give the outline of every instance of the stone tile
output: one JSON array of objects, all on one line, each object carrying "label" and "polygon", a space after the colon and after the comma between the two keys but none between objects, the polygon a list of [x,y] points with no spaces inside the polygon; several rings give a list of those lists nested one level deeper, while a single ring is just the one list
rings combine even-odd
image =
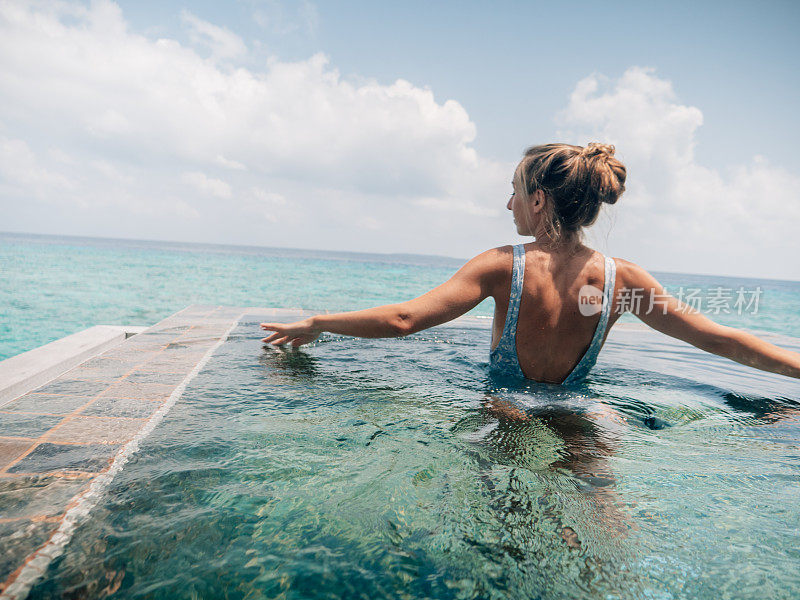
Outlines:
[{"label": "stone tile", "polygon": [[180,340],[198,339],[208,338],[218,340],[229,328],[229,326],[198,326],[188,331],[180,337]]},{"label": "stone tile", "polygon": [[93,397],[108,387],[108,383],[102,381],[69,379],[61,379],[59,378],[33,391],[36,393],[83,396]]},{"label": "stone tile", "polygon": [[181,339],[167,345],[164,352],[167,353],[178,351],[189,354],[198,354],[201,356],[207,352],[209,348],[213,347],[217,342],[219,338],[203,338],[199,339]]},{"label": "stone tile", "polygon": [[191,337],[181,337],[170,344],[165,350],[174,350],[176,349],[193,352],[199,352],[202,350],[206,350],[218,342],[220,335],[213,335],[205,334]]},{"label": "stone tile", "polygon": [[129,365],[129,370],[135,367],[151,360],[164,351],[162,350],[152,350],[132,349],[127,346],[128,345],[124,343],[111,349],[102,355],[103,358],[115,360],[123,362]]},{"label": "stone tile", "polygon": [[81,396],[45,394],[29,394],[19,398],[4,406],[1,410],[13,412],[29,412],[48,413],[56,415],[63,415],[72,413],[90,400],[93,396]]},{"label": "stone tile", "polygon": [[70,376],[76,379],[89,379],[106,380],[115,379],[124,376],[130,371],[133,366],[129,361],[122,361],[104,357],[100,357],[89,360],[69,372]]},{"label": "stone tile", "polygon": [[171,334],[164,335],[156,334],[140,334],[124,342],[124,346],[126,350],[146,351],[158,351],[162,349],[168,344],[175,340],[179,336]]},{"label": "stone tile", "polygon": [[187,323],[180,323],[166,324],[159,328],[157,332],[143,332],[147,335],[172,335],[176,337],[183,334],[191,328],[191,325]]},{"label": "stone tile", "polygon": [[201,318],[212,313],[218,309],[218,306],[202,305],[192,305],[165,319],[165,321],[178,318],[186,319],[195,318]]},{"label": "stone tile", "polygon": [[214,311],[210,317],[216,319],[225,319],[236,320],[244,313],[246,309],[242,307],[223,307]]},{"label": "stone tile", "polygon": [[180,316],[171,317],[150,327],[145,333],[153,332],[158,333],[168,331],[173,328],[180,327],[187,329],[197,323],[197,319],[202,317],[188,317],[184,318],[181,314]]},{"label": "stone tile", "polygon": [[27,521],[13,522],[0,524],[0,539],[3,545],[0,555],[0,582],[5,581],[22,563],[28,555],[45,543],[58,527],[58,523]]},{"label": "stone tile", "polygon": [[188,327],[168,328],[156,331],[150,330],[146,331],[131,337],[124,342],[129,345],[137,342],[150,341],[161,341],[166,343],[180,336],[190,328]]},{"label": "stone tile", "polygon": [[[127,352],[131,353],[131,361],[134,367],[141,364],[143,360],[149,360],[158,353],[163,351],[167,346],[168,342],[152,343],[144,343],[133,345],[126,347]],[[139,358],[137,359],[135,354],[139,354]]]},{"label": "stone tile", "polygon": [[62,416],[54,416],[32,415],[17,413],[2,413],[0,416],[0,436],[21,437],[28,437],[37,438],[46,432],[62,420]]},{"label": "stone tile", "polygon": [[124,380],[110,387],[99,397],[104,398],[128,398],[146,400],[161,400],[167,398],[177,385],[172,385],[157,383],[147,383]]},{"label": "stone tile", "polygon": [[146,364],[141,371],[134,372],[127,377],[126,381],[137,384],[142,383],[153,383],[175,387],[184,380],[190,369],[186,369],[186,373],[182,372],[168,373],[160,373],[156,371],[148,371]]},{"label": "stone tile", "polygon": [[81,412],[82,415],[93,416],[110,416],[132,418],[146,418],[150,416],[163,404],[159,401],[135,399],[103,398],[98,398],[94,402]]},{"label": "stone tile", "polygon": [[184,351],[178,351],[174,348],[165,351],[158,361],[152,361],[155,362],[167,362],[172,361],[176,363],[184,365],[183,368],[188,372],[203,358],[208,350],[203,348],[199,351],[189,351],[184,349]]},{"label": "stone tile", "polygon": [[99,472],[106,468],[118,450],[118,445],[108,444],[67,445],[50,443],[42,443],[32,452],[9,470],[8,473],[43,473],[65,471]]},{"label": "stone tile", "polygon": [[177,356],[171,357],[164,357],[162,356],[140,367],[142,371],[157,374],[181,374],[184,376],[190,372],[193,367],[197,364],[198,360],[183,358]]},{"label": "stone tile", "polygon": [[135,419],[119,417],[99,417],[77,416],[69,419],[47,436],[48,442],[119,443],[125,442],[132,438],[145,422],[141,419]]},{"label": "stone tile", "polygon": [[51,517],[61,514],[70,500],[88,486],[91,482],[91,478],[69,478],[45,475],[23,476],[7,477],[0,479],[0,519],[35,518]]},{"label": "stone tile", "polygon": [[[32,446],[33,442],[25,440],[0,440],[0,469],[5,467]],[[0,510],[0,518],[2,518],[2,510]]]}]

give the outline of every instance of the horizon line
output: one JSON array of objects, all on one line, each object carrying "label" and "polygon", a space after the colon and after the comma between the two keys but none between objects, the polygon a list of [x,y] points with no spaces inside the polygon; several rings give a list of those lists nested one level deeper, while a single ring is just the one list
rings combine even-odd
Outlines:
[{"label": "horizon line", "polygon": [[[288,250],[306,252],[328,252],[356,256],[408,257],[434,258],[435,259],[465,262],[471,259],[444,255],[401,252],[369,252],[353,250],[336,250],[328,248],[303,248],[280,246],[267,246],[248,244],[237,244],[213,242],[200,242],[154,239],[94,236],[70,234],[59,234],[13,231],[0,231],[0,236],[11,235],[58,238],[71,238],[75,239],[132,242],[155,243],[197,246],[210,246],[224,248],[237,248],[275,250]],[[800,283],[800,280],[784,278],[760,278],[738,275],[726,275],[706,273],[697,273],[657,270],[653,269],[652,273],[671,275],[683,275],[740,279],[757,279],[763,281],[770,281],[796,283]]]}]

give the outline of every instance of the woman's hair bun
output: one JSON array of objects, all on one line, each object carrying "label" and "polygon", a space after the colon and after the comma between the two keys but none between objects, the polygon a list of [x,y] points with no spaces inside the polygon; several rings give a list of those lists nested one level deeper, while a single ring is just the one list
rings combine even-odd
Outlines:
[{"label": "woman's hair bun", "polygon": [[601,203],[615,204],[625,189],[624,184],[626,177],[626,168],[614,157],[615,145],[596,142],[590,142],[579,154],[587,160],[592,186],[596,194],[597,201]]},{"label": "woman's hair bun", "polygon": [[615,150],[615,146],[610,144],[605,144],[596,142],[592,142],[585,147],[581,153],[581,155],[587,158],[592,158],[598,156],[603,156],[610,157],[614,156]]}]

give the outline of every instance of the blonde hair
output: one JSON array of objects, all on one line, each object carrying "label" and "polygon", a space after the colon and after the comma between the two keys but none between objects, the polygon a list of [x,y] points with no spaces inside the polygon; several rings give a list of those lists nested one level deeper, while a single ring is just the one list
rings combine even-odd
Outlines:
[{"label": "blonde hair", "polygon": [[544,228],[551,241],[557,242],[564,238],[579,234],[582,228],[592,225],[597,219],[602,203],[615,204],[625,190],[626,168],[614,155],[615,149],[613,145],[594,142],[584,147],[560,143],[555,143],[533,146],[527,149],[514,174],[514,189],[526,202],[536,190],[542,189],[546,196]]}]

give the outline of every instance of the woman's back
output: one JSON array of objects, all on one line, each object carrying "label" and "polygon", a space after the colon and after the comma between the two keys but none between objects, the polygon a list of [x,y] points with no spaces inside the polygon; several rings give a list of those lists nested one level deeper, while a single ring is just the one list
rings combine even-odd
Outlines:
[{"label": "woman's back", "polygon": [[[520,247],[516,268],[519,281],[515,281],[513,247],[498,248],[498,260],[503,276],[498,278],[494,295],[495,305],[492,345],[492,366],[504,365],[504,371],[514,373],[514,352],[522,375],[537,381],[557,383],[583,375],[586,367],[590,368],[609,328],[618,315],[614,309],[615,277],[606,287],[606,269],[610,278],[615,270],[613,260],[607,263],[603,255],[580,244],[569,249],[552,250],[534,242]],[[602,311],[602,301],[605,294],[609,306]],[[581,373],[575,372],[579,363]]]}]

